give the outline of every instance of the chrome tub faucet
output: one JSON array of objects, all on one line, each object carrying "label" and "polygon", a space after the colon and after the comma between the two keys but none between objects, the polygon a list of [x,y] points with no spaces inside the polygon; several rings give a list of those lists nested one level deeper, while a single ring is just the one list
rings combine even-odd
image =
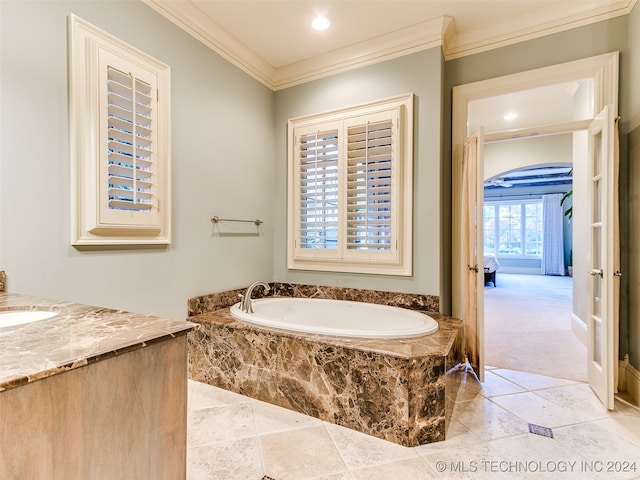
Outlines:
[{"label": "chrome tub faucet", "polygon": [[240,305],[241,310],[247,313],[253,313],[252,302],[251,298],[252,292],[255,287],[260,286],[264,287],[266,293],[270,291],[270,286],[266,283],[262,281],[256,281],[249,286],[246,291],[244,295],[240,295],[241,300]]}]

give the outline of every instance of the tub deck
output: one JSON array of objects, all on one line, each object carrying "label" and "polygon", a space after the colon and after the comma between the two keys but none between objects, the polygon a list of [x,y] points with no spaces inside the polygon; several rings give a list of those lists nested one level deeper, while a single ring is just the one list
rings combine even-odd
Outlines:
[{"label": "tub deck", "polygon": [[382,340],[311,335],[269,329],[235,320],[227,307],[192,316],[188,319],[201,327],[189,335],[189,378],[306,414],[405,446],[412,446],[444,440],[458,387],[457,377],[451,370],[462,361],[462,325],[459,320],[433,313],[428,313],[441,324],[437,332],[421,337]]}]

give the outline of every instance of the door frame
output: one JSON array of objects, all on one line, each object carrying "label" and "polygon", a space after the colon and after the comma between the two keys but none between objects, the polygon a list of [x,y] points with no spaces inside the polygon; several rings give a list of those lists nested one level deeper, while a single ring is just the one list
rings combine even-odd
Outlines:
[{"label": "door frame", "polygon": [[[462,175],[461,169],[464,143],[471,132],[467,132],[468,111],[470,102],[496,96],[514,93],[524,90],[588,78],[594,79],[594,116],[607,105],[613,105],[616,110],[613,115],[617,115],[618,95],[618,72],[619,52],[613,52],[602,55],[486,80],[453,87],[452,121],[452,315],[460,319],[462,314],[462,300],[461,296],[462,278],[462,250],[466,247],[460,242],[461,236],[460,227],[461,223]],[[519,138],[527,135],[527,129],[515,132],[485,132],[486,140],[494,136],[506,138]],[[553,133],[557,130],[567,132],[568,124],[561,125],[544,125],[545,133]],[[539,133],[541,129],[536,127],[534,132]],[[609,345],[609,351],[613,351],[613,345]],[[480,342],[484,343],[484,338],[480,338]]]}]

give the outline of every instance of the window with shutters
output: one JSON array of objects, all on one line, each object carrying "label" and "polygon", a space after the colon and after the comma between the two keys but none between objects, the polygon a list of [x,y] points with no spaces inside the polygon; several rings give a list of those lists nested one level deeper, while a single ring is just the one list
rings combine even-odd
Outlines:
[{"label": "window with shutters", "polygon": [[413,95],[407,95],[361,106],[290,120],[288,127],[288,268],[295,269],[398,275],[411,275],[412,209],[412,141]]},{"label": "window with shutters", "polygon": [[170,151],[169,108],[170,74],[169,67],[82,20],[72,14],[69,21],[70,35],[70,90],[72,205],[72,244],[82,245],[170,244]]}]

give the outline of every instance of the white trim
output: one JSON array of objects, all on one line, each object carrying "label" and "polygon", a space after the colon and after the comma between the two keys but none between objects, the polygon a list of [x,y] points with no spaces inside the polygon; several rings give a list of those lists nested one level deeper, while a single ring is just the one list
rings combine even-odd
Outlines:
[{"label": "white trim", "polygon": [[[287,212],[287,268],[293,270],[306,270],[408,276],[412,275],[413,136],[413,111],[414,95],[410,93],[370,103],[289,119],[287,127],[287,189],[288,193]],[[298,234],[300,226],[299,205],[299,150],[298,139],[301,134],[315,132],[319,129],[325,132],[337,129],[339,139],[350,123],[373,118],[381,115],[395,123],[393,145],[394,183],[393,190],[391,230],[392,243],[389,251],[358,251],[346,248],[346,185],[339,186],[337,249],[303,249],[298,244]],[[347,157],[346,142],[338,139],[340,151],[338,161],[340,183],[346,178],[345,162]]]},{"label": "white trim", "polygon": [[189,1],[178,2],[167,0],[140,0],[145,4],[181,28],[208,47],[239,68],[263,84],[273,89],[274,68],[240,42]]},{"label": "white trim", "polygon": [[534,126],[496,132],[489,132],[485,134],[485,143],[498,142],[507,140],[511,140],[547,135],[570,133],[580,130],[587,130],[592,120],[578,120],[554,124]]},{"label": "white trim", "polygon": [[637,0],[626,0],[603,6],[595,9],[586,3],[575,2],[575,9],[562,18],[558,18],[550,15],[545,11],[540,11],[538,15],[525,15],[511,18],[509,22],[499,25],[495,23],[485,24],[474,30],[460,32],[447,44],[448,48],[444,51],[445,61],[479,53],[569,30],[625,15],[631,12]]},{"label": "white trim", "polygon": [[588,339],[587,326],[575,313],[571,313],[571,329],[573,334],[580,340],[582,344],[586,346]]},{"label": "white trim", "polygon": [[275,73],[271,86],[275,91],[369,65],[386,61],[431,48],[442,46],[443,33],[449,28],[451,17],[442,17],[437,19],[415,25],[411,27],[331,52],[275,69]]},{"label": "white trim", "polygon": [[630,364],[629,361],[628,355],[626,355],[624,360],[619,361],[619,391],[623,391],[626,392],[636,405],[640,405],[640,371]]},{"label": "white trim", "polygon": [[[69,46],[70,188],[70,203],[71,211],[70,224],[71,244],[77,246],[170,244],[171,240],[170,143],[170,67],[143,52],[74,15],[70,14],[68,22],[69,34]],[[100,121],[105,112],[99,87],[106,85],[106,69],[101,71],[101,62],[106,58],[116,59],[133,71],[143,72],[145,76],[153,80],[151,95],[154,99],[153,158],[157,180],[153,182],[153,218],[147,218],[139,211],[125,212],[116,218],[104,214],[107,197],[100,187],[105,187],[107,177],[101,161],[106,157],[106,149],[100,141],[106,141],[106,131]]]},{"label": "white trim", "polygon": [[423,50],[441,46],[445,61],[506,46],[629,14],[638,0],[622,0],[595,8],[589,4],[575,2],[574,9],[563,13],[561,18],[545,9],[537,15],[523,15],[498,24],[494,22],[473,30],[463,31],[457,30],[454,17],[443,16],[312,58],[279,67],[273,66],[254,52],[202,11],[192,1],[154,0],[141,0],[148,6],[187,32],[199,41],[266,86],[275,91],[376,63],[386,61]]}]

